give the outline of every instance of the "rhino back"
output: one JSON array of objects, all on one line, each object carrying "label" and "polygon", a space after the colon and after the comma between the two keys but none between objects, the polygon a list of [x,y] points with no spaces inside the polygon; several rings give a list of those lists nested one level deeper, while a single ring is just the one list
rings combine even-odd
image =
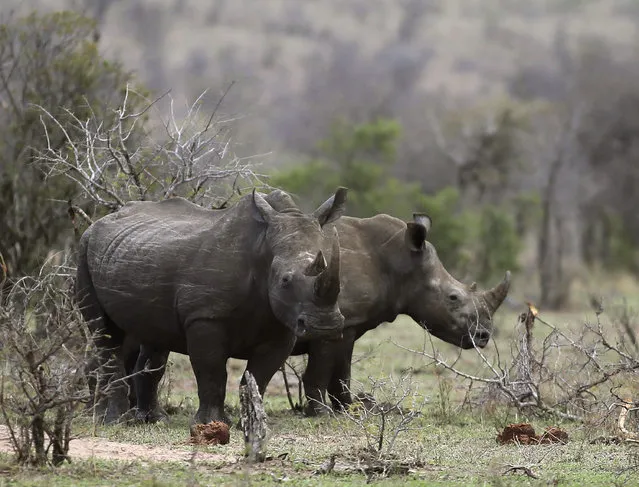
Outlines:
[{"label": "rhino back", "polygon": [[190,320],[202,317],[224,319],[249,299],[253,278],[261,270],[252,258],[259,243],[260,230],[248,214],[250,210],[245,199],[228,210],[205,210],[177,198],[159,203],[138,203],[125,206],[120,212],[108,216],[96,222],[83,237],[88,239],[87,259],[93,285],[99,300],[107,315],[121,328],[141,337],[152,336],[155,342],[167,341],[173,344],[183,336],[181,329]]}]

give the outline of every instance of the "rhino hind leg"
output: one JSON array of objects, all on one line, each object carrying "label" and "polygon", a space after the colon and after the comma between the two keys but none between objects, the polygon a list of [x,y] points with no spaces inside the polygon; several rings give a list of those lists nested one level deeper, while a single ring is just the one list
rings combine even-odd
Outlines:
[{"label": "rhino hind leg", "polygon": [[147,345],[142,345],[139,349],[135,371],[134,381],[137,400],[137,407],[135,415],[137,421],[148,423],[154,423],[168,420],[168,415],[161,407],[159,403],[158,392],[159,384],[165,372],[169,354],[169,350],[160,350]]},{"label": "rhino hind leg", "polygon": [[[127,374],[122,352],[123,344],[114,336],[98,332],[95,338],[96,347],[98,351],[97,356],[97,367],[92,370],[96,376],[94,394],[97,394],[95,405],[96,409],[96,417],[101,418],[105,424],[112,424],[121,421],[126,413],[130,408],[129,392],[130,382],[122,380]],[[110,328],[109,320],[106,316],[107,327]]]},{"label": "rhino hind leg", "polygon": [[96,358],[91,362],[89,370],[89,381],[96,417],[101,419],[106,425],[118,422],[129,409],[129,383],[120,380],[127,373],[122,359],[121,344],[111,336],[98,331],[94,338],[97,351]]},{"label": "rhino hind leg", "polygon": [[81,240],[80,257],[78,264],[76,280],[76,296],[81,313],[92,334],[97,351],[95,358],[89,363],[87,369],[89,389],[93,400],[90,406],[94,408],[94,415],[107,424],[117,422],[128,409],[128,383],[115,381],[125,375],[125,369],[121,350],[124,340],[124,335],[107,316],[99,302],[88,269],[85,257],[87,249],[83,249]]}]

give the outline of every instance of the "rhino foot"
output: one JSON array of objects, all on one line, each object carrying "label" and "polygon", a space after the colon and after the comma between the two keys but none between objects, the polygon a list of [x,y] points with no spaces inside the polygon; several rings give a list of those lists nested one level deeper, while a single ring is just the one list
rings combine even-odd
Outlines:
[{"label": "rhino foot", "polygon": [[101,405],[96,408],[96,416],[101,423],[105,425],[112,425],[131,421],[132,415],[128,407],[123,407],[113,401],[109,400],[107,405]]},{"label": "rhino foot", "polygon": [[332,414],[332,410],[330,406],[313,400],[309,400],[306,404],[304,408],[304,413],[306,417],[326,416]]},{"label": "rhino foot", "polygon": [[145,423],[151,424],[160,423],[168,423],[169,419],[168,415],[163,409],[158,407],[150,411],[146,411],[138,409],[135,410],[135,422],[146,424]]}]

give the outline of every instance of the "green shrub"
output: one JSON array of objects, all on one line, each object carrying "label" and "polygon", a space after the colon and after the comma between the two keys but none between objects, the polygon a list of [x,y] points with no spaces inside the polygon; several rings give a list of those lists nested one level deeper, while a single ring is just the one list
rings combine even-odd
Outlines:
[{"label": "green shrub", "polygon": [[517,232],[513,216],[507,210],[490,205],[484,207],[480,212],[477,240],[477,281],[487,284],[501,277],[506,269],[516,272],[518,265],[517,260],[522,244]]},{"label": "green shrub", "polygon": [[[17,277],[36,271],[47,253],[53,248],[63,246],[65,236],[69,235],[71,227],[68,219],[66,202],[78,194],[79,188],[66,178],[47,178],[43,169],[37,165],[35,155],[48,147],[58,151],[68,144],[62,130],[70,130],[71,112],[81,120],[94,119],[107,121],[116,116],[109,107],[111,101],[122,97],[127,86],[135,83],[133,77],[120,64],[106,60],[99,53],[95,40],[96,26],[94,21],[72,12],[57,12],[44,14],[35,13],[21,18],[10,17],[0,24],[0,76],[3,81],[0,87],[0,99],[3,105],[0,115],[0,253],[5,257],[10,277]],[[37,107],[41,107],[56,118],[61,125],[54,123]]]}]

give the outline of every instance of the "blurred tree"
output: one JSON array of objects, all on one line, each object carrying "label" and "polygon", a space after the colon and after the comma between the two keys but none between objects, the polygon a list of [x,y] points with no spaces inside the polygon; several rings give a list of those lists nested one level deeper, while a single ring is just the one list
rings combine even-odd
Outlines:
[{"label": "blurred tree", "polygon": [[477,232],[477,246],[476,250],[477,260],[477,280],[483,283],[488,283],[498,279],[506,269],[514,272],[518,270],[517,258],[522,248],[521,240],[518,234],[513,214],[506,210],[492,205],[487,205],[481,210]]},{"label": "blurred tree", "polygon": [[[410,219],[413,212],[425,212],[433,219],[434,227],[428,238],[437,249],[440,258],[446,267],[458,273],[467,274],[482,271],[480,282],[504,271],[504,266],[514,270],[519,249],[519,242],[513,221],[509,215],[491,207],[484,216],[481,212],[460,212],[460,195],[457,189],[448,187],[432,195],[425,195],[418,183],[404,182],[391,176],[401,129],[397,122],[386,119],[379,119],[374,122],[352,126],[342,123],[334,126],[330,136],[318,144],[319,156],[305,164],[296,166],[273,174],[270,182],[272,186],[282,188],[303,198],[310,207],[320,202],[323,195],[339,184],[349,188],[348,214],[359,217],[369,217],[383,212],[404,219]],[[485,257],[484,252],[492,254]]]},{"label": "blurred tree", "polygon": [[435,137],[435,141],[439,149],[456,171],[456,184],[465,202],[498,204],[512,197],[518,190],[517,180],[526,168],[522,160],[519,145],[519,139],[526,129],[526,123],[530,113],[536,109],[533,105],[507,98],[488,101],[465,110],[451,111],[443,118],[443,123],[433,118],[431,124]]},{"label": "blurred tree", "polygon": [[271,184],[301,196],[315,204],[329,188],[334,188],[337,184],[349,187],[349,214],[360,217],[366,217],[383,212],[392,212],[397,216],[409,218],[415,208],[416,199],[420,193],[418,185],[403,183],[390,176],[390,170],[395,162],[396,148],[401,131],[399,124],[393,120],[379,119],[374,122],[355,125],[339,122],[333,126],[329,136],[317,144],[317,157],[306,164],[293,167],[274,174],[271,179]]},{"label": "blurred tree", "polygon": [[[96,24],[92,21],[70,11],[50,14],[34,14],[21,18],[10,18],[0,25],[0,168],[0,252],[5,257],[10,277],[21,276],[39,268],[44,257],[70,230],[66,202],[79,191],[65,178],[48,178],[34,160],[34,154],[50,145],[54,150],[66,147],[63,131],[72,111],[80,120],[95,117],[106,120],[116,115],[105,109],[114,97],[119,100],[132,78],[119,64],[102,59],[94,39]],[[37,106],[41,106],[61,122],[61,127],[42,117]]]}]

